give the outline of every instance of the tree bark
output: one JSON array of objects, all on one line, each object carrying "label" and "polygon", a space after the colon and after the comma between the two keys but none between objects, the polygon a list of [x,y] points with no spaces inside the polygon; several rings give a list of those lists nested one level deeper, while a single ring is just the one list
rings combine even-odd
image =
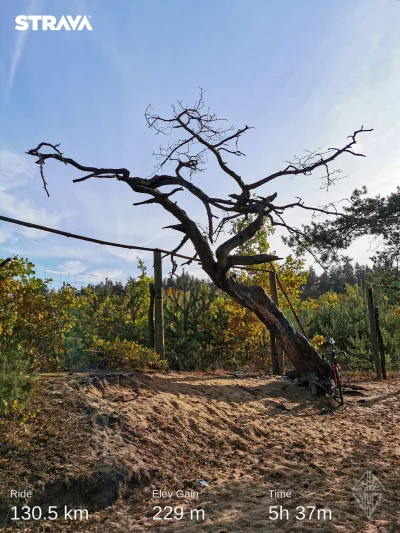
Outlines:
[{"label": "tree bark", "polygon": [[[277,286],[277,276],[275,270],[269,271],[270,288],[270,292],[272,299],[279,309],[279,300]],[[277,375],[284,375],[284,352],[282,348],[279,343],[277,343],[274,337],[273,342],[275,343],[275,347],[277,363]],[[271,336],[271,343],[272,341],[272,334]]]},{"label": "tree bark", "polygon": [[262,287],[254,286],[247,286],[236,280],[228,275],[223,282],[220,278],[212,281],[241,305],[254,312],[259,319],[264,323],[273,336],[277,339],[291,363],[299,374],[304,374],[311,373],[316,375],[320,380],[325,382],[330,379],[330,368],[328,364],[322,360],[318,353],[305,337],[295,329],[293,325],[276,305]]},{"label": "tree bark", "polygon": [[372,350],[373,360],[375,364],[377,379],[382,379],[382,374],[380,357],[376,326],[375,310],[372,287],[368,287],[367,292],[367,297],[368,307],[370,326],[371,346]]},{"label": "tree bark", "polygon": [[262,264],[269,263],[274,261],[280,259],[277,255],[263,254],[257,254],[252,256],[247,256],[233,255],[229,256],[228,264],[231,267],[238,265],[243,265],[245,266]]},{"label": "tree bark", "polygon": [[270,333],[270,350],[271,354],[272,370],[272,374],[275,375],[279,375],[279,365],[278,361],[277,344],[276,339],[274,334]]},{"label": "tree bark", "polygon": [[[199,238],[188,223],[188,232],[197,252],[203,268],[217,287],[229,295],[242,306],[254,312],[280,344],[287,357],[293,365],[298,375],[301,376],[315,388],[315,382],[321,382],[321,386],[329,388],[331,384],[330,367],[328,363],[322,359],[306,337],[296,330],[290,321],[276,305],[261,286],[248,286],[235,279],[229,272],[226,263],[229,251],[234,245],[234,240],[239,240],[237,235],[225,243],[225,250],[217,252],[217,263],[210,252],[210,248],[204,246],[205,240]],[[250,224],[245,231],[251,226],[257,231],[258,218],[254,223]],[[231,242],[230,247],[226,245]]]}]

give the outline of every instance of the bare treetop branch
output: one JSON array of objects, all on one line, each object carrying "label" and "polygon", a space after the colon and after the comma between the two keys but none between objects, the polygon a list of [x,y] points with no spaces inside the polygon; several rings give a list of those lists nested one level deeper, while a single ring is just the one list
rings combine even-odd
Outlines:
[{"label": "bare treetop branch", "polygon": [[[319,168],[324,170],[325,187],[328,187],[339,178],[340,169],[330,170],[330,164],[343,153],[365,157],[354,150],[358,135],[373,130],[362,127],[349,136],[350,141],[341,148],[330,148],[326,151],[318,150],[306,151],[304,156],[293,158],[284,169],[249,184],[224,159],[222,153],[228,157],[244,155],[238,146],[241,136],[251,128],[247,126],[235,129],[205,107],[204,91],[200,88],[200,96],[193,106],[186,107],[180,102],[172,108],[172,117],[161,117],[148,107],[145,114],[148,126],[160,134],[167,136],[178,132],[178,138],[169,143],[156,154],[160,160],[159,171],[168,163],[176,164],[172,174],[158,173],[148,178],[132,176],[128,168],[108,168],[84,165],[64,155],[60,150],[60,145],[43,142],[26,153],[36,157],[46,194],[49,194],[44,174],[44,163],[52,158],[85,173],[85,175],[74,179],[75,184],[91,179],[114,179],[127,183],[135,193],[146,194],[149,198],[132,204],[136,206],[142,205],[159,204],[179,221],[174,227],[185,234],[184,242],[191,240],[199,257],[206,254],[210,268],[220,267],[227,272],[232,264],[229,259],[231,251],[252,238],[268,219],[272,226],[284,227],[291,236],[295,234],[300,238],[302,230],[286,224],[284,214],[287,210],[296,208],[339,218],[341,214],[335,206],[308,206],[300,197],[293,202],[281,205],[276,203],[277,193],[273,191],[264,196],[250,192],[282,176],[310,175]],[[238,194],[233,192],[223,199],[210,196],[193,182],[193,176],[203,170],[208,154],[215,158],[220,169],[234,180],[241,190]],[[208,226],[204,229],[190,218],[186,212],[170,197],[185,189],[203,203],[206,212]],[[210,245],[223,234],[225,225],[238,218],[252,217],[249,225],[233,237],[220,244],[214,255]],[[213,221],[220,218],[215,229]],[[175,187],[171,190],[163,191],[165,187]],[[214,211],[222,213],[221,218]]]},{"label": "bare treetop branch", "polygon": [[[352,141],[340,149],[334,148],[328,148],[328,152],[322,153],[318,151],[311,152],[302,158],[296,158],[295,162],[290,164],[283,170],[272,174],[247,186],[249,190],[257,188],[281,176],[305,174],[306,175],[311,173],[319,167],[325,167],[327,174],[327,178],[329,181],[330,173],[327,165],[344,153],[365,157],[365,155],[358,153],[356,153],[350,150],[357,142],[356,138],[359,133],[373,131],[373,129],[365,129],[362,128],[356,131],[351,135],[347,137],[352,139]],[[324,157],[329,152],[331,155]]]}]

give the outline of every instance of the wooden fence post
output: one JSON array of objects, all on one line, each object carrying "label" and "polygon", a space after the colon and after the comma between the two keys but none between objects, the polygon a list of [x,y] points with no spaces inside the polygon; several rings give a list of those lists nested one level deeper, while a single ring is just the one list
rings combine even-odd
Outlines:
[{"label": "wooden fence post", "polygon": [[270,331],[270,345],[271,351],[272,367],[272,371],[273,375],[279,375],[278,355],[277,352],[277,343],[275,335]]},{"label": "wooden fence post", "polygon": [[387,379],[386,364],[385,356],[383,339],[381,330],[380,326],[379,315],[379,311],[378,307],[375,307],[375,319],[377,334],[377,338],[379,347],[381,366],[382,375],[385,380]]},{"label": "wooden fence post", "polygon": [[154,303],[155,299],[154,288],[154,284],[150,282],[149,287],[150,299],[148,313],[149,340],[149,344],[150,348],[154,348],[155,344],[155,337],[154,314]]},{"label": "wooden fence post", "polygon": [[[273,374],[284,375],[284,353],[281,347],[277,341],[275,336],[270,332],[271,340],[271,352],[273,368]],[[275,271],[270,271],[269,276],[271,296],[276,305],[279,307],[279,300],[278,295],[276,274]]]},{"label": "wooden fence post", "polygon": [[164,331],[163,306],[162,277],[162,262],[161,251],[155,249],[154,254],[154,287],[155,309],[155,346],[157,354],[159,354],[161,358],[165,358]]},{"label": "wooden fence post", "polygon": [[374,302],[372,288],[368,286],[367,291],[367,296],[369,317],[370,327],[371,343],[372,347],[372,353],[375,366],[377,378],[382,379],[381,361],[380,360],[378,340],[377,333]]}]

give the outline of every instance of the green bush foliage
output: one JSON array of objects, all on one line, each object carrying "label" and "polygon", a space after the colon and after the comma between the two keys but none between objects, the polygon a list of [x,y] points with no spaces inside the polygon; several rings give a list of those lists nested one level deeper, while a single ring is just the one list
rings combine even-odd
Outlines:
[{"label": "green bush foliage", "polygon": [[33,375],[30,366],[29,359],[24,351],[21,347],[9,345],[7,348],[3,347],[0,352],[0,416],[19,416],[25,412],[28,406],[28,402],[31,389]]}]

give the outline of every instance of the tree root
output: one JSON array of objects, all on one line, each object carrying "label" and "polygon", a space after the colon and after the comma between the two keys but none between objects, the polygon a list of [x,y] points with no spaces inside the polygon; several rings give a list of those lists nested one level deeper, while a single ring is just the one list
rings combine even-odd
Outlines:
[{"label": "tree root", "polygon": [[319,377],[316,372],[309,371],[301,373],[293,370],[286,373],[286,377],[294,381],[300,386],[308,386],[312,395],[315,396],[333,395],[335,389],[335,385],[333,380],[328,377],[324,378]]}]

